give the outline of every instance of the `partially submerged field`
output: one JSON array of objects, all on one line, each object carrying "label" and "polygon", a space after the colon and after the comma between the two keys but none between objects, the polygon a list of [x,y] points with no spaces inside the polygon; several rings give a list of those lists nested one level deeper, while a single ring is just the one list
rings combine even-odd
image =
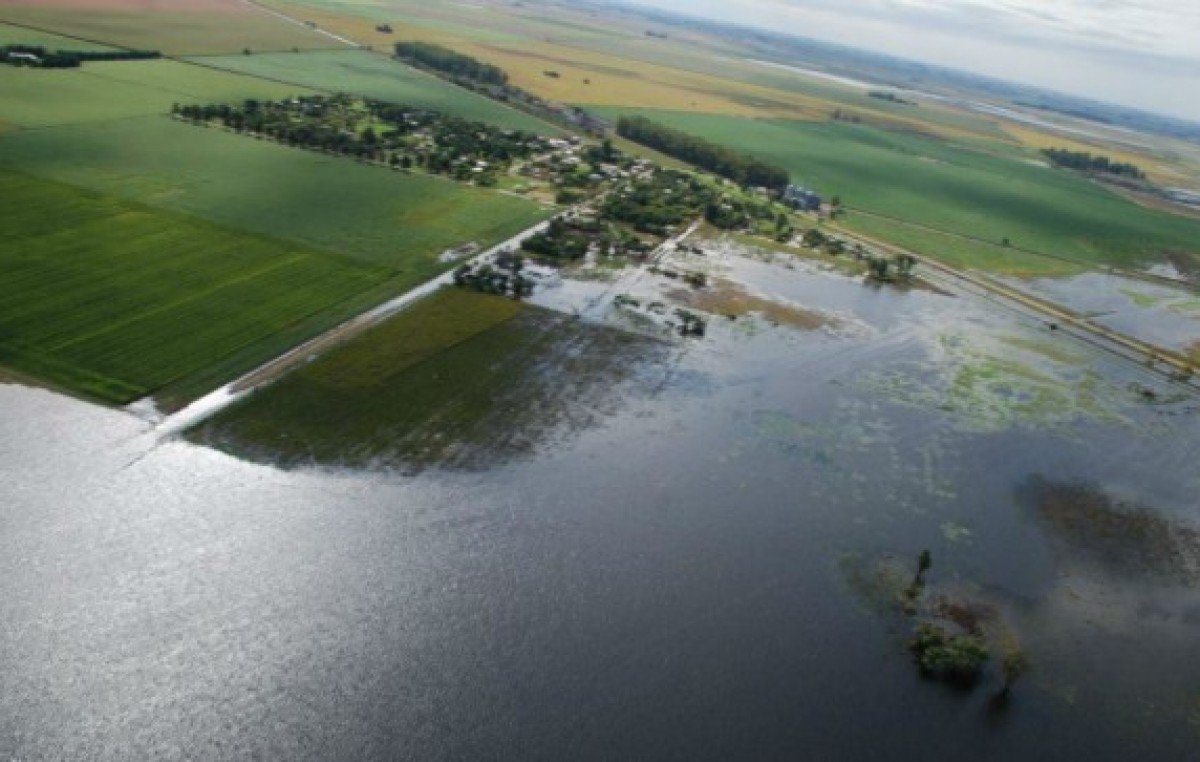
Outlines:
[{"label": "partially submerged field", "polygon": [[[638,111],[656,120],[725,145],[733,146],[788,169],[795,181],[818,189],[827,199],[837,194],[852,211],[842,220],[848,227],[889,239],[957,264],[1024,274],[1054,274],[1089,265],[1144,266],[1176,257],[1200,264],[1200,221],[1145,209],[1075,174],[924,137],[890,132],[860,125],[751,120],[729,117],[657,111]],[[603,112],[612,116],[629,110],[614,109]],[[878,216],[855,214],[857,208]]]},{"label": "partially submerged field", "polygon": [[382,54],[359,50],[300,52],[194,58],[195,63],[329,92],[346,92],[384,101],[427,108],[471,120],[490,123],[501,127],[543,134],[559,133],[558,129],[529,115],[448,83],[388,58]]},{"label": "partially submerged field", "polygon": [[382,468],[415,471],[430,467],[471,469],[532,452],[555,434],[594,424],[603,409],[618,404],[623,387],[646,367],[664,358],[665,345],[651,339],[576,321],[566,316],[504,298],[447,288],[331,353],[311,363],[210,419],[191,432],[190,438],[236,454],[284,466],[314,465]]}]

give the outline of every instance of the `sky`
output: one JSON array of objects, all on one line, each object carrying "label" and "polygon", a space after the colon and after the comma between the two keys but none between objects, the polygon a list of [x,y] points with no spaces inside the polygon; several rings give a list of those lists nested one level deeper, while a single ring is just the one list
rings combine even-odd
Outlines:
[{"label": "sky", "polygon": [[1200,122],[1200,0],[630,0],[634,3],[829,41],[1180,117]]}]

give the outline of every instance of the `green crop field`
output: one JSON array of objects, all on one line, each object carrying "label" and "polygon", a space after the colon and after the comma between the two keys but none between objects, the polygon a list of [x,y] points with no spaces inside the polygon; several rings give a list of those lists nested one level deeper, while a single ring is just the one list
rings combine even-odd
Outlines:
[{"label": "green crop field", "polygon": [[521,455],[557,433],[592,424],[597,408],[611,408],[622,384],[635,376],[639,367],[666,359],[667,346],[651,339],[582,323],[565,316],[505,299],[448,287],[327,355],[303,367],[197,427],[189,437],[235,453],[286,466],[316,464],[417,470],[427,467],[478,467],[485,461]]},{"label": "green crop field", "polygon": [[0,364],[99,399],[120,403],[150,392],[170,406],[189,400],[328,327],[447,269],[437,258],[444,249],[474,240],[486,245],[506,238],[545,217],[547,212],[532,202],[420,175],[409,175],[177,121],[167,115],[172,103],[227,101],[295,95],[302,88],[173,61],[88,64],[79,70],[51,71],[0,67],[0,170],[4,177],[0,301]]},{"label": "green crop field", "polygon": [[465,187],[443,179],[401,173],[255,139],[214,128],[198,127],[162,116],[12,133],[0,138],[0,165],[115,195],[152,206],[186,212],[229,226],[387,265],[415,284],[446,268],[436,259],[443,250],[469,241],[498,242],[543,219],[549,213],[532,202],[490,191]]},{"label": "green crop field", "polygon": [[0,23],[0,45],[22,44],[40,46],[55,50],[93,51],[104,50],[112,50],[111,46],[77,39],[23,27]]},{"label": "green crop field", "polygon": [[[733,117],[642,111],[647,117],[745,151],[789,169],[795,181],[815,188],[827,198],[839,194],[847,205],[927,227],[998,244],[1007,238],[1013,246],[1087,263],[1137,266],[1165,260],[1168,255],[1188,257],[1200,264],[1200,221],[1144,209],[1081,177],[1014,158],[989,155],[936,140],[847,124],[748,120]],[[902,241],[929,255],[945,255],[947,245],[954,248],[946,259],[983,268],[1005,269],[1013,262],[1018,273],[1060,272],[1064,263],[1047,258],[1040,269],[1035,256],[1016,255],[999,247],[956,241],[908,227]],[[901,226],[851,212],[842,222],[865,233],[891,233]],[[612,118],[628,110],[604,109]]]},{"label": "green crop field", "polygon": [[17,126],[32,128],[65,125],[168,113],[174,102],[239,102],[248,98],[280,98],[306,91],[302,88],[227,73],[167,60],[89,63],[78,69],[47,70],[0,66],[0,89],[5,95],[0,101],[0,119]]},{"label": "green crop field", "polygon": [[560,130],[529,115],[448,83],[378,54],[366,51],[345,50],[302,53],[286,53],[196,58],[197,63],[331,92],[347,92],[379,100],[423,107],[503,127],[544,134],[557,134]]},{"label": "green crop field", "polygon": [[262,51],[339,47],[342,43],[235,0],[203,0],[202,7],[191,10],[165,10],[158,8],[131,8],[120,0],[113,0],[107,8],[92,2],[89,7],[36,7],[26,4],[0,5],[0,20],[35,27],[59,34],[127,48],[159,50],[172,55],[239,53],[246,49]]},{"label": "green crop field", "polygon": [[10,172],[0,172],[0,227],[4,232],[0,253],[0,363],[107,402],[127,402],[178,383],[228,358],[239,357],[244,371],[278,351],[277,335],[382,284],[389,275],[383,268],[226,229],[187,216],[155,210],[57,183]]}]

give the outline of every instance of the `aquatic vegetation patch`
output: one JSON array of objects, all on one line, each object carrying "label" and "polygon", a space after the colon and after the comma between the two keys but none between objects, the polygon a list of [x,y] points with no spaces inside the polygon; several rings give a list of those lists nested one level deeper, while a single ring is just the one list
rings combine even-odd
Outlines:
[{"label": "aquatic vegetation patch", "polygon": [[1054,339],[974,332],[955,327],[938,334],[931,348],[932,362],[909,362],[895,368],[865,373],[859,382],[865,389],[900,403],[947,412],[958,426],[969,431],[988,432],[1020,427],[1058,427],[1082,420],[1123,422],[1121,390],[1106,381],[1089,363],[1088,357],[1072,345]]},{"label": "aquatic vegetation patch", "polygon": [[649,389],[661,378],[653,375],[670,348],[666,344],[640,336],[583,323],[557,313],[494,296],[446,288],[434,296],[253,395],[188,433],[191,439],[243,457],[287,467],[312,465],[416,472],[429,468],[475,470],[526,455],[594,424],[618,410],[634,387]]},{"label": "aquatic vegetation patch", "polygon": [[[943,433],[932,432],[920,442],[907,445],[898,437],[892,422],[878,415],[872,406],[861,401],[841,400],[834,404],[831,414],[811,419],[802,419],[787,411],[767,409],[752,411],[749,421],[757,444],[784,454],[815,470],[819,477],[810,481],[809,490],[834,503],[856,508],[872,504],[871,500],[882,500],[903,511],[920,514],[955,497],[955,486],[947,467],[947,456],[950,448]],[[883,495],[872,495],[872,484],[885,484],[889,487]]]},{"label": "aquatic vegetation patch", "polygon": [[1167,516],[1142,503],[1110,494],[1098,485],[1078,482],[1060,482],[1033,476],[1018,491],[1019,500],[1030,508],[1057,546],[1060,554],[1072,561],[1081,562],[1120,576],[1133,575],[1191,586],[1200,581],[1200,527]]},{"label": "aquatic vegetation patch", "polygon": [[1119,292],[1138,307],[1146,309],[1161,308],[1186,316],[1200,317],[1200,300],[1194,296],[1177,293],[1169,294],[1162,291],[1153,293],[1144,291],[1131,287],[1121,287]]}]

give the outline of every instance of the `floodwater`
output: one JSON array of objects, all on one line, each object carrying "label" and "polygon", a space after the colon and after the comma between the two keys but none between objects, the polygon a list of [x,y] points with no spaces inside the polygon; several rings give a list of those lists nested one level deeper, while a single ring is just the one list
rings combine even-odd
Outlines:
[{"label": "floodwater", "polygon": [[1162,285],[1113,274],[1086,273],[1068,278],[1045,278],[1026,281],[1008,281],[1014,286],[1025,289],[1086,315],[1096,323],[1116,331],[1171,350],[1186,351],[1193,347],[1200,347],[1200,288],[1194,287]]},{"label": "floodwater", "polygon": [[[759,296],[821,312],[831,318],[808,329],[749,317],[711,319],[705,339],[677,341],[659,385],[632,388],[597,421],[561,429],[527,452],[481,471],[431,468],[414,475],[323,464],[284,470],[174,439],[160,443],[141,420],[35,389],[0,384],[0,758],[22,759],[1094,759],[1191,759],[1200,740],[1200,567],[1198,560],[1200,403],[1164,387],[1152,405],[1134,389],[1163,383],[1137,369],[968,298],[868,287],[849,277],[715,247],[708,270]],[[881,609],[853,572],[887,560],[908,568],[923,548],[932,550],[931,586],[967,591],[1000,613],[1033,664],[1004,713],[988,710],[995,677],[966,694],[920,678],[904,648],[912,624]],[[663,294],[681,284],[647,276],[628,289]],[[632,320],[617,308],[594,307],[597,321]],[[625,284],[595,282],[596,295],[623,291]]]}]

